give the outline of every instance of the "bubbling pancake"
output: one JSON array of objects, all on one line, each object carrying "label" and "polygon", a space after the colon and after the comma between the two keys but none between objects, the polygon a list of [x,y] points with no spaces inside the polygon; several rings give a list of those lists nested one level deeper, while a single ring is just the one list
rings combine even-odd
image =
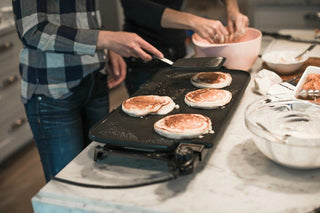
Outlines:
[{"label": "bubbling pancake", "polygon": [[179,139],[196,138],[200,137],[204,134],[213,133],[211,119],[206,116],[199,114],[173,114],[175,115],[170,115],[163,118],[158,121],[154,124],[154,128],[155,132],[162,136],[173,139]]},{"label": "bubbling pancake", "polygon": [[176,105],[170,97],[166,96],[148,95],[144,95],[146,96],[138,96],[130,98],[126,100],[122,103],[122,110],[127,114],[134,117],[141,117],[150,114],[164,115],[170,112],[174,109]]},{"label": "bubbling pancake", "polygon": [[223,88],[230,85],[232,81],[232,78],[230,74],[229,73],[217,72],[202,72],[195,74],[191,79],[191,83],[195,86],[199,88]]},{"label": "bubbling pancake", "polygon": [[196,108],[211,109],[223,106],[227,104],[231,101],[232,97],[232,93],[226,90],[209,88],[203,88],[205,89],[200,89],[187,93],[184,100],[187,105],[191,107]]}]

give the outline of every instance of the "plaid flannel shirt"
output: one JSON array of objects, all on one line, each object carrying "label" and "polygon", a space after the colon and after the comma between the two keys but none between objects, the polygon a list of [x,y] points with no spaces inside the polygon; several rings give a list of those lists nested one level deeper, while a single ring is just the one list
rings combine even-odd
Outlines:
[{"label": "plaid flannel shirt", "polygon": [[55,99],[64,98],[72,94],[70,89],[80,84],[81,80],[90,73],[94,71],[101,70],[105,64],[105,57],[103,51],[96,51],[96,44],[99,31],[101,27],[101,20],[100,13],[98,9],[98,0],[12,0],[17,30],[20,38],[24,46],[20,54],[21,94],[24,103],[31,98],[33,94],[41,94]]}]

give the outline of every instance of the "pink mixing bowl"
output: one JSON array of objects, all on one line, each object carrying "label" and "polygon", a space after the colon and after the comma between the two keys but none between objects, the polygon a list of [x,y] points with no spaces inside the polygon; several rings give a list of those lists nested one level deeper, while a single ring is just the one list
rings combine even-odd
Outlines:
[{"label": "pink mixing bowl", "polygon": [[226,58],[226,63],[225,61],[224,66],[230,69],[249,70],[255,62],[260,51],[262,34],[259,30],[252,28],[247,28],[245,35],[240,38],[237,42],[233,43],[213,44],[208,42],[207,40],[203,39],[195,33],[192,36],[192,40],[194,45],[195,51],[195,57],[215,57],[222,56]]}]

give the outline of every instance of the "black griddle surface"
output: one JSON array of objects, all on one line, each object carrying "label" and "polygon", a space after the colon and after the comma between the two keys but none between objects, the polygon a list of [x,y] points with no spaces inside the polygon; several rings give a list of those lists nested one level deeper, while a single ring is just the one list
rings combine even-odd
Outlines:
[{"label": "black griddle surface", "polygon": [[116,109],[90,129],[89,135],[90,139],[99,142],[104,143],[110,146],[116,146],[156,151],[171,151],[175,149],[179,143],[190,143],[203,144],[207,148],[211,148],[217,141],[224,131],[231,115],[238,105],[239,101],[249,82],[250,78],[250,74],[244,71],[238,70],[221,69],[212,71],[220,71],[230,73],[232,77],[232,81],[231,85],[223,89],[229,90],[233,96],[231,101],[225,107],[210,110],[204,109],[199,109],[188,107],[184,102],[184,97],[186,93],[198,89],[191,84],[190,79],[193,75],[204,70],[199,69],[195,70],[177,70],[168,68],[161,70],[154,75],[153,78],[143,85],[140,88],[133,96],[144,95],[165,95],[171,97],[175,103],[181,107],[172,111],[168,115],[182,113],[197,113],[205,115],[211,118],[214,134],[207,134],[200,138],[179,140],[166,138],[157,134],[153,129],[153,124],[160,119],[167,115],[149,115],[142,118],[131,117],[122,111],[121,106]]}]

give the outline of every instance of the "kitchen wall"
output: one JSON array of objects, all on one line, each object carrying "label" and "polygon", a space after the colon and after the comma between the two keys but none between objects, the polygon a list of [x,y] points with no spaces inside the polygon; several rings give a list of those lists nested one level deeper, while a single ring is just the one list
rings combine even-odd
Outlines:
[{"label": "kitchen wall", "polygon": [[[240,10],[248,16],[250,20],[250,26],[263,30],[276,31],[283,29],[309,29],[320,28],[320,21],[309,20],[305,19],[305,14],[320,12],[320,0],[238,0]],[[225,7],[220,0],[185,0],[185,4],[183,10],[198,15],[209,18],[217,19],[221,20],[226,25],[226,15]],[[101,0],[101,7],[104,26],[110,29],[115,30],[121,29],[121,26],[123,22],[123,18],[122,9],[119,0]]]},{"label": "kitchen wall", "polygon": [[123,19],[123,13],[122,8],[120,2],[120,0],[101,0],[100,3],[100,7],[102,22],[103,28],[106,29],[114,31],[120,30],[122,29]]},{"label": "kitchen wall", "polygon": [[320,20],[309,20],[305,18],[305,14],[320,12],[320,0],[256,0],[238,0],[246,3],[247,11],[251,21],[251,25],[259,29],[276,31],[280,29],[309,29],[320,28]]}]

